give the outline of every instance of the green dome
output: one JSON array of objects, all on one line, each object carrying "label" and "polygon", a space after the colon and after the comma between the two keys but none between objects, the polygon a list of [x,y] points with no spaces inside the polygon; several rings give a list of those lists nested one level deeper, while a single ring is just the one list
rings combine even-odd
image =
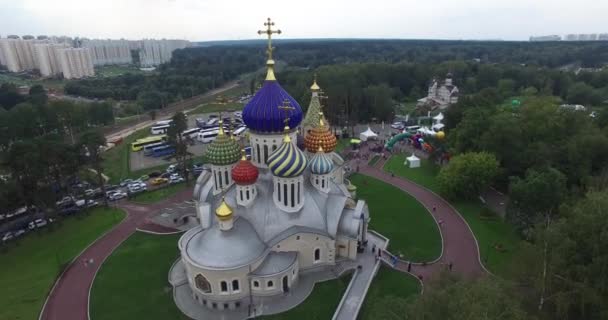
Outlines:
[{"label": "green dome", "polygon": [[[225,135],[222,129],[216,138],[207,149],[206,153],[206,157],[209,162],[214,165],[229,165],[238,162],[241,157],[240,147],[238,143],[226,134]],[[221,129],[221,123],[220,126]]]}]

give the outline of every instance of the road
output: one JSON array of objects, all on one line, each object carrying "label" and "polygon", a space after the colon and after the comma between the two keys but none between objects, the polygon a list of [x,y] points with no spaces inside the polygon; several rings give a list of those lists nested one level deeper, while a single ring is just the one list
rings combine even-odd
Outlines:
[{"label": "road", "polygon": [[[211,96],[216,95],[236,87],[239,85],[237,81],[232,81],[219,88],[210,91],[204,94],[200,95],[171,104],[166,108],[158,111],[157,118],[154,120],[146,120],[126,125],[126,127],[111,128],[109,132],[106,133],[106,141],[112,141],[122,139],[143,128],[150,126],[158,121],[166,120],[172,117],[175,112],[180,111],[188,111],[197,107],[200,101]],[[184,108],[193,105],[190,109],[184,110]]]}]

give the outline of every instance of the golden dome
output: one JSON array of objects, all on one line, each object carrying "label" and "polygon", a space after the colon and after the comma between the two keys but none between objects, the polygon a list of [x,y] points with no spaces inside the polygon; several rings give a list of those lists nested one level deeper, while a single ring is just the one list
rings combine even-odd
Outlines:
[{"label": "golden dome", "polygon": [[328,126],[326,126],[323,120],[323,114],[319,113],[320,117],[319,124],[312,129],[310,131],[305,137],[304,145],[306,149],[310,152],[317,152],[320,147],[327,153],[329,153],[335,150],[337,143],[337,139]]},{"label": "golden dome", "polygon": [[317,81],[317,76],[315,73],[314,78],[314,79],[313,83],[310,88],[313,92],[319,91],[321,88],[318,86]]},{"label": "golden dome", "polygon": [[232,218],[233,212],[232,208],[227,204],[224,197],[222,197],[222,201],[221,203],[215,211],[215,213],[218,219],[222,221],[230,220]]}]

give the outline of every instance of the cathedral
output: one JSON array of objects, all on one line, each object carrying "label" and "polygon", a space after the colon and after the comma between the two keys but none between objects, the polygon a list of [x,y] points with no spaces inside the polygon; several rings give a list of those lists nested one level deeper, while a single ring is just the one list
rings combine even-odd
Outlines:
[{"label": "cathedral", "polygon": [[[365,202],[356,198],[354,189],[344,177],[344,160],[334,151],[337,141],[323,115],[319,98],[320,88],[315,79],[311,87],[311,107],[305,118],[299,103],[283,89],[275,77],[271,39],[272,33],[281,33],[270,28],[275,24],[269,21],[265,24],[268,28],[258,33],[268,35],[267,72],[264,83],[243,110],[242,117],[249,131],[249,145],[252,149],[251,160],[247,159],[235,138],[222,131],[207,150],[208,168],[198,177],[194,192],[197,214],[200,224],[184,233],[178,244],[181,256],[176,263],[187,282],[193,301],[211,310],[239,310],[251,305],[251,301],[257,297],[280,297],[297,288],[300,274],[304,272],[318,272],[331,268],[343,260],[354,260],[365,245],[369,213]],[[298,139],[304,142],[299,147]]]},{"label": "cathedral", "polygon": [[458,102],[459,91],[458,87],[453,84],[452,74],[448,73],[444,81],[440,82],[435,79],[432,80],[429,86],[427,96],[418,100],[417,105],[418,108],[424,108],[430,111],[438,109],[443,110]]}]

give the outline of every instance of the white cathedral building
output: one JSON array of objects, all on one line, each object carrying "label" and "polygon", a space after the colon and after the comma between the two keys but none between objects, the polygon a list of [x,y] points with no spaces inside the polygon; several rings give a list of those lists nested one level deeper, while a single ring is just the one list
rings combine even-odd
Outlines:
[{"label": "white cathedral building", "polygon": [[443,110],[449,107],[449,106],[458,102],[459,91],[458,87],[453,84],[452,74],[448,73],[444,81],[440,82],[435,79],[433,79],[429,85],[427,96],[418,100],[417,107],[421,108],[422,107],[432,110],[438,109]]},{"label": "white cathedral building", "polygon": [[[251,161],[241,154],[241,147],[233,137],[222,131],[206,151],[210,169],[199,175],[194,192],[197,214],[200,224],[186,232],[180,239],[178,245],[181,256],[178,262],[196,303],[212,310],[237,310],[249,305],[253,297],[279,296],[297,288],[300,272],[326,271],[342,260],[354,260],[367,241],[365,237],[369,218],[368,207],[364,201],[356,199],[353,190],[344,180],[343,159],[334,151],[337,141],[320,114],[315,115],[316,124],[304,137],[304,148],[300,149],[296,144],[298,132],[303,116],[301,106],[278,84],[273,71],[272,48],[269,44],[266,78],[263,85],[243,110],[243,119],[249,130],[249,142],[252,149]],[[315,82],[311,88],[312,94],[311,104],[318,104],[319,87]]]}]

